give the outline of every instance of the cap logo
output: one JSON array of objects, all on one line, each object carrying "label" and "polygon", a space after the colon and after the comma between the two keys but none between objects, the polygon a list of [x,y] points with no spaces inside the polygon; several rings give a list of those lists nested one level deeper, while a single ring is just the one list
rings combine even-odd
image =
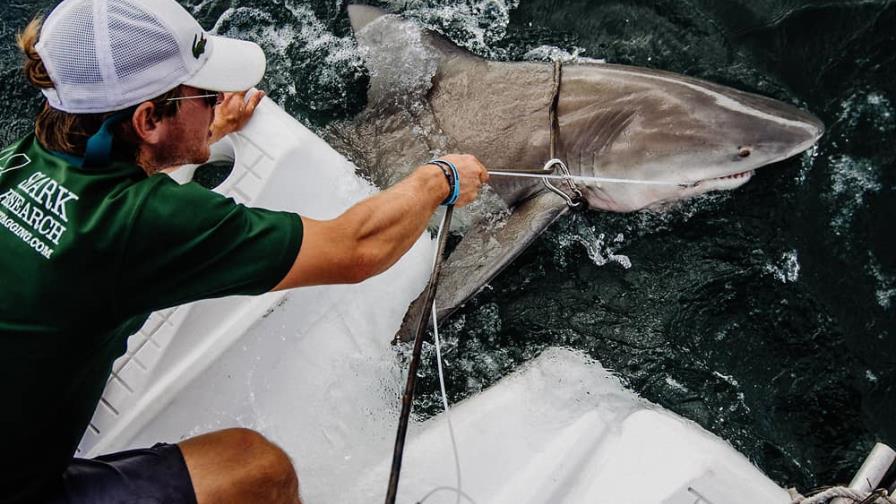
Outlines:
[{"label": "cap logo", "polygon": [[207,40],[204,36],[204,33],[199,35],[194,35],[194,38],[192,48],[192,53],[195,59],[199,59],[202,54],[204,54]]}]

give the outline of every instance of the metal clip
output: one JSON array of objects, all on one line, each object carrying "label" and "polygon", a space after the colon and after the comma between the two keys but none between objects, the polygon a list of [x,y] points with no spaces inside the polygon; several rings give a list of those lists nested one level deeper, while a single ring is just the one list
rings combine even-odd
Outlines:
[{"label": "metal clip", "polygon": [[562,176],[569,189],[575,196],[575,198],[571,197],[565,192],[555,186],[546,178],[542,178],[542,182],[547,189],[563,198],[566,202],[568,206],[574,208],[580,206],[583,198],[583,193],[576,187],[571,178],[568,168],[562,160],[554,158],[549,160],[544,167],[544,171],[550,174],[554,172],[555,167],[559,167]]}]

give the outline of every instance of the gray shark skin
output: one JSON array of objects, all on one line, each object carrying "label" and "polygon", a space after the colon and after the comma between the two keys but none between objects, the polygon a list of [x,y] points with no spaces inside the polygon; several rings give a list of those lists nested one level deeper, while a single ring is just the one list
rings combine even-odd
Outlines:
[{"label": "gray shark skin", "polygon": [[[557,141],[555,157],[564,161],[573,175],[655,181],[670,181],[687,186],[618,183],[576,183],[589,209],[625,212],[658,208],[711,191],[735,189],[748,181],[756,169],[791,157],[811,147],[822,135],[825,127],[815,116],[779,101],[677,74],[650,69],[599,63],[565,63],[557,80],[553,64],[537,62],[493,62],[471,54],[441,36],[375,7],[356,5],[348,7],[350,20],[371,75],[367,109],[347,127],[335,127],[328,136],[334,146],[367,170],[381,187],[392,183],[429,158],[452,151],[475,154],[489,170],[539,171],[550,157],[550,106],[557,93]],[[546,191],[539,180],[493,176],[489,184],[513,212],[501,228],[473,224],[443,266],[436,299],[439,319],[450,314],[484,286],[569,208],[560,196]],[[411,306],[398,337],[404,338],[423,309],[419,300]]]}]

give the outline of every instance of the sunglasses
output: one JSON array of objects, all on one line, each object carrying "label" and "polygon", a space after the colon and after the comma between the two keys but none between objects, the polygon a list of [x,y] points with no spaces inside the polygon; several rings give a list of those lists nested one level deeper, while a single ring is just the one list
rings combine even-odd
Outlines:
[{"label": "sunglasses", "polygon": [[219,92],[215,92],[205,91],[206,94],[202,94],[190,96],[185,96],[166,99],[165,101],[177,101],[193,99],[204,99],[205,104],[210,107],[214,107],[222,102],[224,97],[223,93]]}]

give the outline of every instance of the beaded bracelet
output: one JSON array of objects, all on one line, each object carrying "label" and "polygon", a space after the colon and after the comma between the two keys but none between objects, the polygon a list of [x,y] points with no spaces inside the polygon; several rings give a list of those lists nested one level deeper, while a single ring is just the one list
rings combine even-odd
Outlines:
[{"label": "beaded bracelet", "polygon": [[441,202],[441,205],[446,206],[454,205],[460,196],[460,185],[458,169],[454,163],[440,159],[434,159],[428,163],[439,167],[443,172],[449,184],[451,191],[446,199]]}]

